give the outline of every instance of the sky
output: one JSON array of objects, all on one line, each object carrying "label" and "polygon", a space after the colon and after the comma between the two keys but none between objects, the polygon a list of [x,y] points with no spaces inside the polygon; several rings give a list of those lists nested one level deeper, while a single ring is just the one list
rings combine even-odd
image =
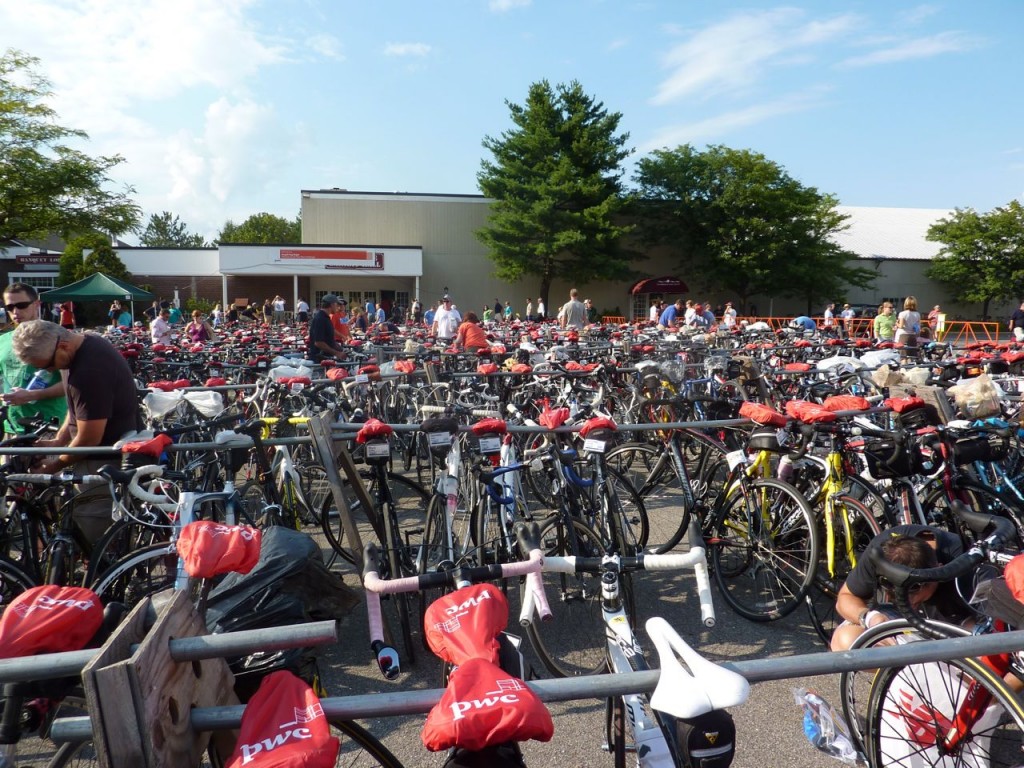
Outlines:
[{"label": "sky", "polygon": [[1017,0],[949,0],[943,3],[860,1],[749,2],[678,0],[52,0],[0,0],[0,49],[16,48],[40,59],[38,71],[50,80],[59,124],[88,132],[84,149],[93,156],[119,154],[126,160],[111,173],[117,189],[130,184],[146,219],[165,210],[211,240],[225,223],[265,211],[292,219],[300,211],[302,190],[339,188],[353,191],[478,194],[477,174],[488,155],[481,142],[513,128],[507,103],[524,104],[530,85],[545,79],[553,86],[577,82],[609,111],[621,113],[620,131],[629,134],[624,180],[631,185],[635,161],[656,149],[717,144],[760,152],[801,182],[852,206],[992,209],[1024,196],[1024,103],[1017,83],[1024,66],[1024,3]]}]

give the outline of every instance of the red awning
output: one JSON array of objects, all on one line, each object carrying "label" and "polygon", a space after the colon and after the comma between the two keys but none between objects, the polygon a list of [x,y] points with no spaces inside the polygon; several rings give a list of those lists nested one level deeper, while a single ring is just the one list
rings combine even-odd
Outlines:
[{"label": "red awning", "polygon": [[641,280],[634,284],[630,290],[630,294],[669,293],[689,292],[686,284],[678,278],[665,276],[658,278],[646,278]]}]

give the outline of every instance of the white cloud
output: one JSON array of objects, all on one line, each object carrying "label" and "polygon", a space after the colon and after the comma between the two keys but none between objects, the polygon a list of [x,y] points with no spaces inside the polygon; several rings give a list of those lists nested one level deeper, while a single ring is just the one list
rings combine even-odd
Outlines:
[{"label": "white cloud", "polygon": [[307,39],[305,46],[323,58],[327,58],[342,61],[346,58],[342,52],[342,45],[334,36],[326,34],[316,34]]},{"label": "white cloud", "polygon": [[923,4],[907,10],[899,14],[899,19],[905,23],[911,25],[916,25],[939,12],[939,7],[932,5]]},{"label": "white cloud", "polygon": [[666,147],[671,148],[684,144],[718,140],[724,135],[737,129],[754,125],[779,116],[809,110],[820,105],[823,92],[820,88],[801,94],[797,94],[775,101],[752,105],[745,108],[724,113],[703,120],[666,127],[660,130],[637,148],[641,154]]},{"label": "white cloud", "polygon": [[516,8],[528,7],[532,2],[532,0],[489,0],[488,6],[491,11],[497,13],[503,13]]},{"label": "white cloud", "polygon": [[388,56],[396,56],[400,57],[411,56],[415,56],[422,57],[428,55],[432,49],[429,44],[421,43],[386,43],[384,50],[384,54]]},{"label": "white cloud", "polygon": [[977,37],[954,31],[948,31],[931,36],[893,43],[889,47],[860,56],[849,58],[843,61],[840,66],[849,67],[862,67],[928,58],[949,53],[957,53],[972,50],[982,45],[982,40]]},{"label": "white cloud", "polygon": [[693,33],[686,41],[673,47],[664,58],[664,64],[672,72],[659,86],[651,102],[656,105],[664,105],[698,94],[708,97],[724,92],[746,91],[765,76],[768,68],[808,60],[813,48],[843,38],[861,22],[854,15],[843,15],[820,21],[804,22],[804,12],[793,8],[782,8],[770,11],[737,14],[722,22]]},{"label": "white cloud", "polygon": [[620,38],[612,41],[607,45],[606,50],[610,52],[626,47],[629,43],[629,38]]}]

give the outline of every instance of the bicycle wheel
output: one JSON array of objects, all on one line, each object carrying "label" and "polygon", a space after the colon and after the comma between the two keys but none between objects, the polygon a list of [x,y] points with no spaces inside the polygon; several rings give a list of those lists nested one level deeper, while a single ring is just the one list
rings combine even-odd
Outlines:
[{"label": "bicycle wheel", "polygon": [[642,499],[648,522],[647,550],[656,553],[664,553],[676,546],[683,537],[690,518],[690,509],[667,450],[663,445],[657,446],[647,443],[627,443],[612,449],[605,457],[606,464],[627,481]]},{"label": "bicycle wheel", "polygon": [[818,554],[817,532],[813,514],[806,500],[787,483],[773,478],[764,478],[742,483],[721,503],[708,539],[715,580],[725,600],[734,611],[752,621],[772,621],[786,616],[802,603],[814,578]]},{"label": "bicycle wheel", "polygon": [[[605,630],[601,607],[601,588],[599,574],[557,574],[553,581],[558,591],[547,587],[553,615],[551,620],[546,622],[533,621],[528,625],[527,632],[534,649],[543,664],[552,676],[561,677],[600,673],[606,669]],[[580,520],[572,519],[570,527],[559,515],[546,522],[541,528],[541,542],[547,555],[601,556],[605,553],[600,536]]]},{"label": "bicycle wheel", "polygon": [[644,502],[623,475],[611,468],[606,468],[605,484],[599,488],[595,485],[597,496],[593,507],[599,513],[599,522],[605,533],[615,545],[615,551],[622,556],[634,556],[645,551],[649,537],[649,522]]},{"label": "bicycle wheel", "polygon": [[835,608],[839,591],[856,562],[857,557],[864,551],[872,538],[881,531],[870,509],[855,499],[844,495],[835,498],[833,504],[833,565],[829,567],[827,553],[829,547],[824,521],[819,518],[819,541],[823,556],[819,560],[812,585],[805,599],[812,625],[826,647],[830,646],[832,633],[842,620]]},{"label": "bicycle wheel", "polygon": [[[473,517],[473,540],[476,546],[475,551],[478,564],[498,564],[516,561],[522,559],[518,551],[514,530],[515,522],[530,519],[530,512],[519,498],[515,499],[515,511],[511,513],[506,506],[493,500],[485,492],[480,495]],[[503,525],[500,516],[509,516],[513,519],[506,519]]]},{"label": "bicycle wheel", "polygon": [[98,577],[90,586],[99,596],[104,603],[115,601],[123,602],[130,610],[143,598],[174,586],[177,572],[178,558],[176,552],[165,543],[152,545],[140,551],[127,555]]},{"label": "bicycle wheel", "polygon": [[[957,479],[952,488],[952,498],[963,502],[972,510],[1013,520],[1019,539],[1024,540],[1024,517],[1020,506],[1012,496],[964,479]],[[960,523],[958,518],[950,509],[950,495],[941,485],[927,495],[922,503],[922,509],[929,524],[963,535],[966,541],[973,541],[977,536]]]},{"label": "bicycle wheel", "polygon": [[[426,509],[431,496],[421,485],[400,475],[389,473],[387,475],[400,525],[411,532],[422,526]],[[344,559],[354,565],[358,560],[345,541],[346,536],[339,513],[335,507],[332,494],[325,499],[320,511],[322,529],[327,540],[335,551]],[[342,477],[343,494],[351,505],[351,513],[357,525],[364,526],[367,522],[366,514],[352,490],[347,477]],[[377,495],[376,480],[368,471],[362,471],[361,476],[371,499],[375,499]]]},{"label": "bicycle wheel", "polygon": [[[865,751],[870,764],[890,768],[916,766],[984,766],[988,768],[1019,766],[1024,745],[1024,710],[1019,699],[996,674],[977,659],[967,658],[883,669],[876,676],[869,696]],[[977,714],[968,712],[968,696],[973,703],[980,697],[987,699],[989,704]],[[945,745],[952,734],[961,734],[957,744],[948,750]]]},{"label": "bicycle wheel", "polygon": [[[839,687],[844,717],[850,728],[851,735],[858,750],[863,751],[869,699],[871,689],[879,670],[871,669],[846,672],[841,673]],[[916,630],[904,619],[894,619],[869,628],[854,641],[849,650],[856,650],[902,642],[920,635],[915,635]],[[927,623],[936,631],[948,637],[968,636],[970,632],[962,627],[933,621]]]},{"label": "bicycle wheel", "polygon": [[11,601],[26,590],[39,585],[39,584],[12,562],[6,558],[0,557],[0,613],[11,603]]},{"label": "bicycle wheel", "polygon": [[126,519],[115,522],[94,545],[90,556],[84,583],[90,584],[120,559],[134,552],[154,544],[169,542],[173,524],[164,516],[159,520],[151,515],[149,524]]}]

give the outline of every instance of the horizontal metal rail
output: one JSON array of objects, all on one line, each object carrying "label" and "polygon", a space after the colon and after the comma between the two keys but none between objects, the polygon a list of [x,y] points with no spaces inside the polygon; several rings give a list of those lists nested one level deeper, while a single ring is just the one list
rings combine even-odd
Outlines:
[{"label": "horizontal metal rail", "polygon": [[[817,653],[798,656],[723,663],[722,666],[736,671],[753,683],[858,670],[900,666],[1017,651],[1024,647],[1024,630],[978,636],[916,642],[901,645],[835,653]],[[653,691],[659,679],[659,669],[650,671],[533,681],[528,684],[544,702],[611,697],[629,693]],[[444,689],[433,689],[329,698],[321,700],[324,711],[329,718],[351,719],[422,714],[428,712],[442,697]],[[191,711],[192,726],[197,730],[221,730],[239,728],[244,707],[236,706],[197,708]],[[50,737],[56,742],[88,740],[92,738],[90,719],[86,717],[60,719],[54,722]]]}]

